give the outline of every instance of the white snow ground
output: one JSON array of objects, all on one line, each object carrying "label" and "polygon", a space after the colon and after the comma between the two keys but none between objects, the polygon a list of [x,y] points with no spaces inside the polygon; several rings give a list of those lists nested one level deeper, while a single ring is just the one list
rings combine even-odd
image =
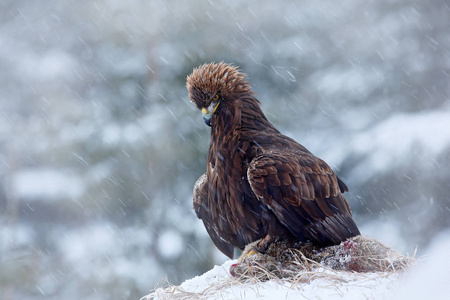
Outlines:
[{"label": "white snow ground", "polygon": [[202,275],[186,281],[179,286],[171,286],[164,288],[158,288],[152,293],[142,299],[244,299],[248,300],[257,299],[353,299],[357,300],[366,299],[410,300],[433,299],[441,300],[449,299],[450,291],[450,258],[449,254],[450,244],[450,232],[443,234],[432,243],[427,256],[419,260],[419,263],[403,274],[367,273],[365,274],[333,271],[327,270],[317,271],[317,278],[306,283],[296,283],[280,280],[271,280],[266,282],[244,283],[232,277],[229,273],[229,268],[237,260],[230,260],[220,266],[216,266],[211,270]]},{"label": "white snow ground", "polygon": [[316,279],[304,284],[300,283],[293,285],[291,282],[279,280],[272,280],[265,282],[248,283],[243,283],[236,279],[231,277],[228,271],[230,266],[237,261],[228,261],[221,266],[215,266],[213,269],[202,275],[186,281],[178,287],[170,287],[166,289],[157,289],[153,299],[184,299],[183,297],[188,295],[194,299],[380,299],[387,295],[392,294],[395,290],[395,286],[398,280],[398,275],[382,276],[375,274],[362,275],[343,272],[338,272],[324,271],[325,278]]}]

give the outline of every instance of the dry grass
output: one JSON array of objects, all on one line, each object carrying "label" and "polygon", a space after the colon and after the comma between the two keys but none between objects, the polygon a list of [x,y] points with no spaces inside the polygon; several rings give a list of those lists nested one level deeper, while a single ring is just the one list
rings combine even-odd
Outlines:
[{"label": "dry grass", "polygon": [[390,247],[385,245],[374,239],[362,236],[358,236],[345,241],[338,245],[321,248],[308,243],[304,244],[289,244],[285,242],[274,243],[270,246],[266,255],[261,254],[251,255],[246,255],[255,245],[249,245],[239,260],[239,263],[234,266],[230,269],[231,274],[236,277],[246,276],[259,278],[260,280],[276,278],[292,278],[310,272],[315,272],[319,269],[323,268],[331,270],[363,273],[378,272],[397,272],[406,268],[416,260],[412,257],[407,257],[402,255],[397,251]]},{"label": "dry grass", "polygon": [[159,286],[149,295],[141,299],[209,299],[220,298],[229,288],[242,286],[247,288],[251,286],[256,289],[263,282],[270,280],[277,281],[284,285],[288,284],[290,288],[295,289],[316,280],[324,280],[332,287],[338,288],[344,286],[350,282],[354,284],[362,284],[368,280],[374,280],[374,278],[383,278],[395,275],[401,275],[402,271],[415,262],[415,258],[403,256],[397,251],[374,239],[358,236],[344,242],[339,245],[321,248],[308,244],[289,244],[285,242],[274,243],[269,248],[266,254],[260,254],[246,255],[255,245],[249,245],[239,259],[237,264],[232,265],[229,270],[232,276],[217,279],[205,289],[200,291],[188,291],[179,286],[171,285],[167,282]]},{"label": "dry grass", "polygon": [[[209,285],[209,287],[203,290],[199,291],[189,291],[185,290],[182,286],[177,286],[166,283],[162,286],[158,286],[148,295],[140,299],[143,300],[148,300],[152,299],[165,300],[171,299],[178,300],[199,300],[221,298],[216,296],[226,292],[230,287],[236,287],[240,286],[244,287],[248,286],[249,281],[231,277],[232,278],[224,278],[220,279]],[[251,279],[250,282],[257,283],[257,279]]]}]

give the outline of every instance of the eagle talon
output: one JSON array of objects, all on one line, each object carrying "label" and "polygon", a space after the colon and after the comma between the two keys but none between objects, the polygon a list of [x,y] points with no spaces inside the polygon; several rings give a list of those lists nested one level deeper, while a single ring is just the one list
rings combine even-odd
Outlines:
[{"label": "eagle talon", "polygon": [[245,252],[239,257],[238,262],[238,263],[242,263],[245,260],[255,255],[260,254],[262,253],[258,251],[257,248],[254,248],[249,251]]},{"label": "eagle talon", "polygon": [[253,249],[247,253],[246,254],[247,257],[258,254],[260,254],[260,252],[256,249],[258,248],[255,248]]}]

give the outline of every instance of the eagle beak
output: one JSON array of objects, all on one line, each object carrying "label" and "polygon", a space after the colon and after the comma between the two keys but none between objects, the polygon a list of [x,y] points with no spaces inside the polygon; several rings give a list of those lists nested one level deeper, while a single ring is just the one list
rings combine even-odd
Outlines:
[{"label": "eagle beak", "polygon": [[211,127],[211,121],[212,113],[209,113],[207,109],[206,108],[202,108],[202,116],[205,123],[207,125]]},{"label": "eagle beak", "polygon": [[211,120],[212,116],[218,107],[220,103],[221,102],[217,100],[211,102],[208,108],[202,108],[202,113],[204,122],[209,126],[211,127]]}]

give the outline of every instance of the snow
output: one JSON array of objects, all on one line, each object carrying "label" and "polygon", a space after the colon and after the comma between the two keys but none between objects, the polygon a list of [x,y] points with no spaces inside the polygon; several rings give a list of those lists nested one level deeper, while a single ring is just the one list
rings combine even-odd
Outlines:
[{"label": "snow", "polygon": [[360,68],[349,69],[343,72],[342,68],[337,67],[326,71],[319,70],[312,78],[312,80],[316,81],[317,87],[321,94],[321,96],[327,95],[336,98],[338,102],[340,98],[336,95],[342,94],[343,98],[349,95],[356,94],[356,98],[361,100],[365,99],[365,96],[373,92],[384,80],[380,75],[373,72],[368,72]]},{"label": "snow", "polygon": [[416,266],[412,271],[405,276],[400,285],[398,291],[389,298],[393,300],[414,299],[434,299],[432,300],[448,299],[450,292],[450,274],[448,271],[450,268],[450,259],[449,255],[450,243],[450,230],[437,236],[431,245],[427,256],[422,259],[421,263]]},{"label": "snow", "polygon": [[388,219],[381,222],[378,220],[364,223],[363,225],[359,227],[360,231],[364,233],[364,235],[372,237],[379,240],[382,240],[384,244],[388,245],[394,249],[398,250],[402,253],[406,253],[411,254],[416,250],[407,247],[411,245],[409,245],[405,237],[402,233],[402,224],[399,220],[393,219]]},{"label": "snow", "polygon": [[450,231],[438,236],[431,245],[427,257],[420,259],[419,263],[403,273],[354,273],[324,269],[314,270],[314,276],[309,275],[311,279],[305,283],[280,280],[245,282],[232,277],[229,272],[229,268],[238,260],[229,260],[220,266],[216,266],[210,271],[186,281],[179,286],[170,286],[166,288],[158,288],[151,294],[141,299],[174,299],[177,295],[181,299],[187,299],[191,297],[198,299],[323,299],[331,300],[336,299],[387,299],[391,300],[398,299],[447,299],[450,292],[450,275],[447,271],[450,267],[450,259],[447,252],[450,247]]},{"label": "snow", "polygon": [[[450,154],[449,25],[448,11],[439,3],[411,1],[348,1],[273,1],[262,4],[255,1],[196,1],[192,2],[99,0],[95,1],[19,1],[2,1],[0,45],[0,175],[0,242],[2,266],[0,270],[0,298],[23,299],[138,299],[164,277],[178,285],[185,280],[227,260],[214,246],[202,223],[192,210],[192,185],[205,170],[210,129],[204,125],[198,110],[189,100],[185,86],[185,77],[199,64],[223,60],[241,67],[261,102],[263,111],[283,133],[290,131],[290,135],[328,163],[349,186],[351,206],[362,232],[378,238],[403,252],[412,252],[418,243],[421,256],[431,237],[449,226],[448,169]],[[405,182],[396,180],[404,175],[413,178]],[[179,230],[179,234],[167,233],[166,229]]]},{"label": "snow", "polygon": [[3,224],[0,233],[0,241],[3,241],[0,244],[0,251],[6,251],[6,245],[9,243],[16,245],[18,247],[24,247],[32,242],[35,236],[35,232],[29,227],[22,224],[19,224],[12,226],[9,224]]},{"label": "snow", "polygon": [[83,181],[78,177],[69,175],[57,170],[44,168],[37,169],[25,169],[15,173],[12,178],[12,188],[16,195],[29,201],[41,199],[58,199],[66,197],[69,198],[77,198],[83,193],[84,189]]},{"label": "snow", "polygon": [[165,230],[159,235],[158,242],[157,246],[160,254],[166,259],[171,260],[178,258],[182,253],[184,249],[183,246],[183,241],[182,237],[179,232],[171,229],[169,230]]},{"label": "snow", "polygon": [[[357,151],[367,153],[367,148],[377,144],[377,151],[372,151],[372,160],[374,165],[381,169],[385,168],[393,163],[412,149],[420,150],[429,155],[436,156],[450,146],[450,139],[446,131],[450,126],[450,111],[437,111],[435,112],[423,112],[410,115],[406,114],[398,114],[381,123],[370,130],[361,134],[360,136],[356,138],[355,147]],[[386,157],[391,158],[386,161]]]},{"label": "snow", "polygon": [[[97,284],[113,280],[118,273],[124,281],[132,279],[135,284],[143,288],[148,284],[147,277],[143,276],[136,276],[136,273],[140,274],[149,273],[155,277],[158,273],[158,268],[155,268],[156,258],[151,256],[147,255],[145,251],[139,251],[139,244],[145,243],[147,247],[151,247],[152,243],[151,237],[146,229],[141,227],[135,227],[123,228],[120,230],[106,222],[100,222],[92,226],[87,226],[82,229],[63,231],[57,245],[58,252],[64,254],[64,265],[69,267],[71,271],[86,280],[96,280]],[[49,292],[44,287],[44,291]]]},{"label": "snow", "polygon": [[[335,147],[325,155],[328,159],[338,165],[343,164],[348,157],[345,153],[345,149],[353,149],[354,155],[366,157],[365,163],[355,167],[353,178],[362,182],[369,179],[372,174],[377,173],[382,173],[387,170],[400,167],[404,164],[408,164],[412,161],[416,161],[416,169],[421,166],[428,167],[432,162],[428,161],[430,157],[437,157],[450,148],[450,137],[447,130],[450,126],[450,109],[444,109],[440,111],[425,111],[413,114],[403,113],[396,114],[357,134],[353,135],[349,143],[342,145],[342,149],[338,151]],[[369,164],[370,172],[366,171]]]},{"label": "snow", "polygon": [[[381,299],[394,292],[398,283],[399,275],[394,273],[390,275],[373,273],[367,274],[362,274],[343,272],[336,272],[328,270],[318,270],[319,279],[312,280],[308,283],[293,283],[289,281],[277,280],[272,280],[265,282],[246,283],[232,277],[228,271],[231,265],[237,262],[236,260],[229,260],[220,266],[216,266],[211,270],[202,275],[186,281],[175,289],[175,295],[178,293],[193,293],[196,295],[202,295],[201,299]],[[169,286],[168,290],[157,289],[154,295],[154,299],[169,299],[173,292]]]},{"label": "snow", "polygon": [[[17,51],[15,53],[11,52],[9,59],[15,61],[21,74],[27,78],[38,81],[53,80],[59,80],[62,78],[69,78],[74,76],[73,71],[78,67],[75,58],[70,53],[58,48],[53,48],[41,54]],[[10,40],[9,41],[14,43],[14,41]]]}]

